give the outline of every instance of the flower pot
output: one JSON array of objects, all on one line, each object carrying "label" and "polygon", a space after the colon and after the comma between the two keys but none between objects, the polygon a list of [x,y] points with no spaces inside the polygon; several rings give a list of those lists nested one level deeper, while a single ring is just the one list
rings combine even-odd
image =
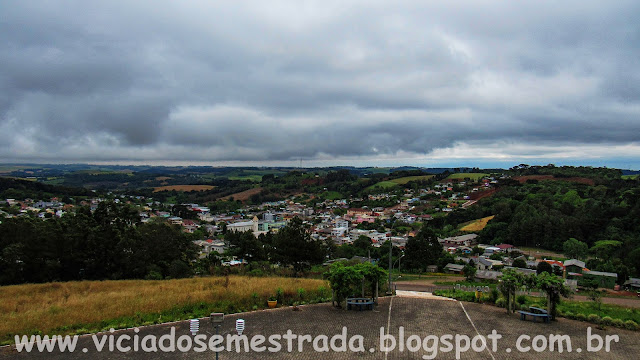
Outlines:
[{"label": "flower pot", "polygon": [[275,308],[277,304],[277,300],[268,300],[268,307],[271,308]]}]

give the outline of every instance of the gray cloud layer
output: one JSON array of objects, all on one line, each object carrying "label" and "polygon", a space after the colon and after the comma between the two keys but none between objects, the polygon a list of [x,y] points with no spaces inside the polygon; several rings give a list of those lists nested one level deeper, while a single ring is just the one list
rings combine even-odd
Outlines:
[{"label": "gray cloud layer", "polygon": [[0,160],[41,161],[124,161],[128,160],[271,161],[305,159],[373,158],[398,154],[429,154],[435,149],[455,147],[462,142],[478,149],[493,144],[531,144],[530,155],[540,155],[538,146],[587,148],[604,144],[631,144],[630,151],[640,151],[634,144],[640,141],[640,25],[638,1],[529,1],[388,2],[389,1],[234,1],[222,2],[200,1],[112,1],[95,4],[84,1],[3,1],[0,5],[0,142]]}]

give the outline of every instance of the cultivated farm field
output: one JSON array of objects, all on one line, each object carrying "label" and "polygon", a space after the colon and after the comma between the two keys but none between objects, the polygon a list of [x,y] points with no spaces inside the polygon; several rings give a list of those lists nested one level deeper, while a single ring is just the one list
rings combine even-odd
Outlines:
[{"label": "cultivated farm field", "polygon": [[475,220],[467,224],[460,229],[461,231],[470,232],[477,232],[482,230],[486,227],[487,223],[495,217],[496,216],[490,216]]}]

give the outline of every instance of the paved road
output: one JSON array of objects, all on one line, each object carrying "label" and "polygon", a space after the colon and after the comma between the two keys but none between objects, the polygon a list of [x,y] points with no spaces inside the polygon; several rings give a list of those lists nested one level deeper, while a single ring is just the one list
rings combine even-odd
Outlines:
[{"label": "paved road", "polygon": [[[337,352],[319,353],[314,351],[310,343],[304,343],[303,353],[297,351],[298,341],[293,341],[293,352],[286,352],[286,340],[279,341],[284,349],[278,353],[234,352],[222,352],[219,359],[252,359],[261,358],[284,359],[422,359],[424,355],[432,354],[433,339],[426,341],[427,347],[411,353],[406,346],[401,350],[398,346],[389,353],[379,351],[380,332],[400,338],[400,327],[404,328],[405,345],[411,335],[417,335],[408,345],[420,344],[429,335],[461,334],[473,337],[478,334],[487,335],[494,329],[504,337],[499,340],[496,354],[487,350],[478,353],[470,350],[461,354],[461,359],[546,359],[550,358],[591,359],[636,359],[640,353],[640,333],[614,329],[605,331],[593,330],[600,335],[619,335],[619,342],[613,344],[611,353],[575,353],[576,348],[587,349],[586,338],[588,324],[564,319],[548,324],[519,321],[518,315],[507,315],[504,309],[476,304],[425,298],[396,296],[392,298],[382,298],[374,311],[349,311],[332,308],[329,304],[303,306],[300,311],[284,308],[226,316],[221,334],[233,334],[235,320],[242,317],[246,322],[245,335],[251,338],[257,335],[270,336],[276,334],[285,334],[289,329],[294,334],[326,335],[330,338],[346,329],[348,339],[357,334],[362,336],[363,352]],[[0,359],[171,359],[175,358],[194,359],[215,359],[214,352],[160,353],[128,352],[96,352],[91,336],[82,336],[78,342],[78,349],[87,348],[89,352],[59,353],[22,353],[6,348],[0,350]],[[553,354],[547,351],[539,353],[532,350],[527,353],[518,353],[515,349],[516,338],[524,333],[532,337],[542,335],[547,336],[552,333],[569,335],[572,341],[574,353]],[[169,333],[171,326],[176,326],[176,337],[188,334],[188,321],[142,328],[138,334],[142,338],[147,335],[161,336]],[[212,326],[203,319],[201,333],[210,336],[214,333]],[[440,352],[436,358],[455,359],[455,354]],[[132,330],[123,330],[112,335],[136,335]],[[507,348],[514,350],[507,353]]]}]

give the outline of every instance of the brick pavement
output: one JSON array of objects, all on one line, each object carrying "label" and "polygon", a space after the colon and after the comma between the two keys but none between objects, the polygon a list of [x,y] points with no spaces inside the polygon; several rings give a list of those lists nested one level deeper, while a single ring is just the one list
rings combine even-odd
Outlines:
[{"label": "brick pavement", "polygon": [[[556,354],[545,352],[516,353],[514,344],[518,335],[528,334],[532,337],[539,334],[566,334],[572,336],[574,352],[577,346],[586,349],[585,337],[588,324],[564,319],[549,324],[522,322],[517,315],[507,315],[503,309],[483,305],[412,297],[380,298],[380,303],[374,311],[349,311],[332,308],[329,304],[308,305],[300,307],[301,311],[292,311],[290,307],[226,316],[221,331],[223,335],[234,333],[235,319],[242,318],[246,321],[245,335],[250,338],[255,335],[284,334],[289,328],[294,334],[329,335],[341,334],[343,326],[347,326],[348,336],[363,335],[365,352],[360,353],[346,352],[316,353],[309,343],[305,343],[304,352],[298,352],[296,340],[293,353],[286,352],[286,340],[279,340],[285,350],[277,353],[251,353],[222,352],[219,359],[257,359],[261,358],[284,359],[419,359],[431,353],[423,350],[413,353],[397,348],[388,354],[379,351],[369,352],[371,348],[377,349],[381,328],[398,338],[400,326],[404,326],[405,340],[411,335],[417,335],[422,339],[429,335],[466,334],[471,338],[477,334],[487,335],[494,329],[503,336],[497,353],[469,351],[461,355],[461,359],[565,359],[636,359],[640,353],[640,333],[614,329],[605,331],[595,330],[599,334],[619,334],[620,342],[613,345],[613,352],[607,353],[590,354],[585,352]],[[20,354],[5,348],[0,350],[0,359],[142,359],[215,359],[213,352],[192,353],[99,352],[94,351],[59,354],[40,353]],[[139,337],[149,334],[162,335],[169,333],[170,326],[176,326],[176,337],[188,333],[188,321],[140,328]],[[78,343],[78,349],[85,347],[94,350],[93,341],[90,336],[82,336]],[[202,320],[200,334],[211,335],[215,332],[208,320]],[[455,359],[455,354],[439,352],[437,359]],[[124,330],[114,333],[134,335],[133,330]],[[507,346],[515,349],[510,353],[506,353]]]}]

